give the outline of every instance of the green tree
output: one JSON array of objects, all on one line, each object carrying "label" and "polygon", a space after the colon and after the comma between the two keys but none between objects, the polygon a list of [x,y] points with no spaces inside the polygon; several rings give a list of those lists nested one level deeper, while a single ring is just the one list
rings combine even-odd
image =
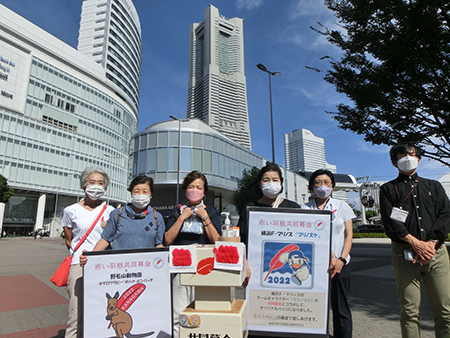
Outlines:
[{"label": "green tree", "polygon": [[349,205],[355,214],[355,215],[358,219],[361,215],[361,211],[357,209],[356,208],[356,203],[354,202],[349,202]]},{"label": "green tree", "polygon": [[330,67],[325,73],[325,81],[335,86],[337,92],[346,94],[352,104],[341,103],[337,107],[337,112],[327,112],[334,115],[339,127],[364,135],[365,140],[374,144],[392,145],[398,141],[406,141],[414,143],[424,148],[424,156],[438,161],[450,167],[450,1],[443,0],[325,0],[326,6],[333,11],[339,20],[339,29],[332,31],[320,24],[320,29],[311,28],[327,37],[330,43],[341,49],[343,53],[339,60],[325,56],[330,62]]},{"label": "green tree", "polygon": [[259,197],[255,191],[255,189],[252,189],[252,183],[256,181],[259,171],[258,167],[252,167],[250,170],[244,169],[241,180],[238,183],[237,189],[233,193],[232,199],[238,213],[240,214],[243,209],[248,202],[256,201]]},{"label": "green tree", "polygon": [[4,176],[0,175],[0,203],[7,203],[10,197],[14,194],[14,189],[7,185],[7,180]]},{"label": "green tree", "polygon": [[376,211],[372,210],[366,210],[365,215],[366,213],[366,219],[368,220],[373,217],[378,216],[378,213]]}]

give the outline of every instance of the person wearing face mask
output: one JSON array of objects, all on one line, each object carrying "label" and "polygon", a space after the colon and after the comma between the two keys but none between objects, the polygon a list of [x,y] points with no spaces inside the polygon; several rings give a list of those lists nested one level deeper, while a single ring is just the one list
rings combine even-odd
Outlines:
[{"label": "person wearing face mask", "polygon": [[[82,296],[80,297],[82,290],[82,268],[80,265],[80,255],[83,250],[92,250],[99,239],[111,212],[114,208],[99,200],[104,193],[109,183],[109,178],[105,171],[99,168],[87,168],[80,174],[80,187],[84,190],[85,196],[80,202],[70,205],[64,209],[61,225],[63,227],[66,245],[73,257],[68,279],[68,284],[67,288],[69,295],[69,317],[67,325],[65,337],[76,337],[82,335],[82,315],[78,313],[78,309],[82,310]],[[74,249],[84,236],[101,212],[101,215],[97,223],[76,252],[74,254]]]},{"label": "person wearing face mask", "polygon": [[348,301],[348,294],[350,286],[350,269],[349,265],[353,234],[352,225],[352,220],[356,217],[353,211],[349,205],[343,201],[330,197],[335,186],[335,179],[333,174],[329,170],[323,169],[315,171],[311,176],[308,183],[308,189],[316,197],[309,202],[301,205],[301,209],[320,210],[328,210],[332,212],[331,235],[331,253],[330,264],[328,269],[331,279],[331,304],[333,315],[333,337],[338,338],[352,338],[352,317],[350,307]]},{"label": "person wearing face mask", "polygon": [[[204,197],[208,190],[208,185],[206,177],[200,171],[192,171],[183,179],[182,188],[185,192],[187,202],[183,205],[179,205],[170,212],[167,223],[164,238],[166,245],[214,244],[218,240],[221,233],[221,221],[219,213],[214,207],[204,204]],[[194,286],[180,286],[179,274],[175,274],[172,282],[173,304],[173,326],[174,338],[178,338],[179,334],[179,315],[194,299]]]},{"label": "person wearing face mask", "polygon": [[258,195],[258,200],[248,203],[241,213],[238,224],[240,231],[241,241],[247,245],[248,245],[248,218],[247,207],[252,206],[272,208],[301,208],[298,204],[282,197],[281,194],[283,190],[283,179],[280,167],[275,163],[267,161],[265,166],[261,168],[255,181],[251,184],[249,188],[254,190],[257,197]]},{"label": "person wearing face mask", "polygon": [[[128,190],[131,194],[130,203],[116,209],[112,212],[100,239],[92,251],[101,251],[107,249],[112,242],[112,250],[136,249],[145,248],[163,247],[163,239],[165,227],[164,220],[161,214],[153,209],[150,204],[153,191],[153,178],[142,175],[134,178],[130,184]],[[87,257],[83,255],[81,258],[82,267],[87,261]]]},{"label": "person wearing face mask", "polygon": [[381,216],[387,236],[391,239],[392,249],[392,260],[400,305],[400,324],[403,338],[408,337],[420,337],[419,318],[419,311],[421,299],[421,280],[425,286],[435,322],[434,328],[436,337],[450,337],[450,277],[449,258],[446,246],[442,244],[450,230],[450,202],[440,182],[419,177],[416,170],[420,162],[421,154],[421,149],[410,144],[397,144],[390,149],[390,160],[399,173],[397,178],[380,186],[380,204]]},{"label": "person wearing face mask", "polygon": [[[241,212],[238,223],[241,238],[241,242],[245,243],[246,247],[248,244],[248,232],[249,228],[247,207],[252,206],[271,208],[301,208],[298,204],[280,196],[283,190],[283,179],[280,167],[275,162],[266,162],[265,166],[261,168],[255,181],[250,184],[249,189],[253,189],[254,192],[258,199],[247,204]],[[242,286],[247,286],[251,275],[251,271],[249,263],[247,259],[246,272],[246,277]]]}]

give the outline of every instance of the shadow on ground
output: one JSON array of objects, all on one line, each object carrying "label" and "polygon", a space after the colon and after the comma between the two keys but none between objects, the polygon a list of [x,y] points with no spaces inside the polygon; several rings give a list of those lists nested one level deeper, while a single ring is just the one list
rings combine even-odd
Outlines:
[{"label": "shadow on ground", "polygon": [[65,336],[65,330],[59,330],[57,335],[55,336],[49,337],[52,338],[64,338]]},{"label": "shadow on ground", "polygon": [[[397,295],[394,272],[391,263],[391,244],[357,244],[352,250],[351,275],[351,284],[350,299],[352,311],[360,311],[370,318],[391,321],[399,325],[399,305]],[[422,284],[422,299],[420,317],[421,331],[433,331],[433,317],[427,299],[425,288]]]}]

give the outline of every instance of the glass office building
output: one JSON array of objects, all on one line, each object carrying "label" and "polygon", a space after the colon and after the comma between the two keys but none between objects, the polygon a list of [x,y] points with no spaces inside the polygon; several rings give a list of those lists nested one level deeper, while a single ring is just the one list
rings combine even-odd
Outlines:
[{"label": "glass office building", "polygon": [[[250,169],[254,166],[260,168],[265,165],[267,160],[226,137],[198,119],[184,119],[180,120],[171,120],[153,124],[134,136],[132,142],[132,176],[143,175],[151,176],[155,181],[155,190],[151,204],[165,216],[176,204],[176,194],[178,170],[178,162],[180,173],[180,185],[186,174],[193,170],[198,170],[205,174],[208,181],[209,191],[206,197],[206,203],[213,205],[219,210],[223,210],[232,203],[231,198],[244,169]],[[307,199],[306,182],[304,177],[289,171],[282,169],[284,178],[284,197],[301,203]],[[180,192],[180,203],[186,203],[185,195]]]},{"label": "glass office building", "polygon": [[135,8],[131,0],[86,0],[83,1],[77,50],[93,59],[105,69],[107,79],[116,84],[126,94],[125,99],[129,101],[134,106],[136,114],[138,110],[140,78],[142,46],[140,22]]},{"label": "glass office building", "polygon": [[37,229],[49,230],[54,237],[61,231],[59,225],[62,209],[82,197],[83,193],[79,185],[79,174],[87,167],[100,167],[110,175],[111,182],[105,197],[113,203],[122,203],[127,200],[126,184],[128,180],[130,138],[136,133],[138,118],[135,104],[115,82],[108,79],[105,68],[90,57],[84,55],[0,4],[0,128],[2,132],[0,139],[0,173],[8,179],[8,184],[14,188],[15,194],[4,207],[3,231],[11,235],[26,235]]},{"label": "glass office building", "polygon": [[224,134],[230,139],[250,150],[251,150],[251,142],[247,103],[245,70],[244,63],[243,19],[237,18],[227,19],[221,15],[216,7],[209,5],[204,12],[204,19],[199,23],[194,23],[190,29],[190,49],[187,118],[197,118]]},{"label": "glass office building", "polygon": [[297,129],[292,132],[284,135],[286,168],[293,171],[312,172],[318,169],[325,168],[336,174],[336,166],[328,163],[325,158],[325,148],[324,139],[316,136],[310,131],[306,129],[297,130]]}]

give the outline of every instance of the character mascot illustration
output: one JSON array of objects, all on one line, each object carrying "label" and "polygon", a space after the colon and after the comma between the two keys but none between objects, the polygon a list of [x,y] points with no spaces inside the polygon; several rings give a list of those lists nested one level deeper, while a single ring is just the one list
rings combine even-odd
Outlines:
[{"label": "character mascot illustration", "polygon": [[280,262],[284,264],[288,263],[293,272],[291,279],[295,284],[300,285],[309,277],[310,273],[309,266],[308,267],[309,262],[310,262],[308,258],[304,256],[303,252],[300,250],[293,250],[293,251],[282,253],[279,258]]}]

